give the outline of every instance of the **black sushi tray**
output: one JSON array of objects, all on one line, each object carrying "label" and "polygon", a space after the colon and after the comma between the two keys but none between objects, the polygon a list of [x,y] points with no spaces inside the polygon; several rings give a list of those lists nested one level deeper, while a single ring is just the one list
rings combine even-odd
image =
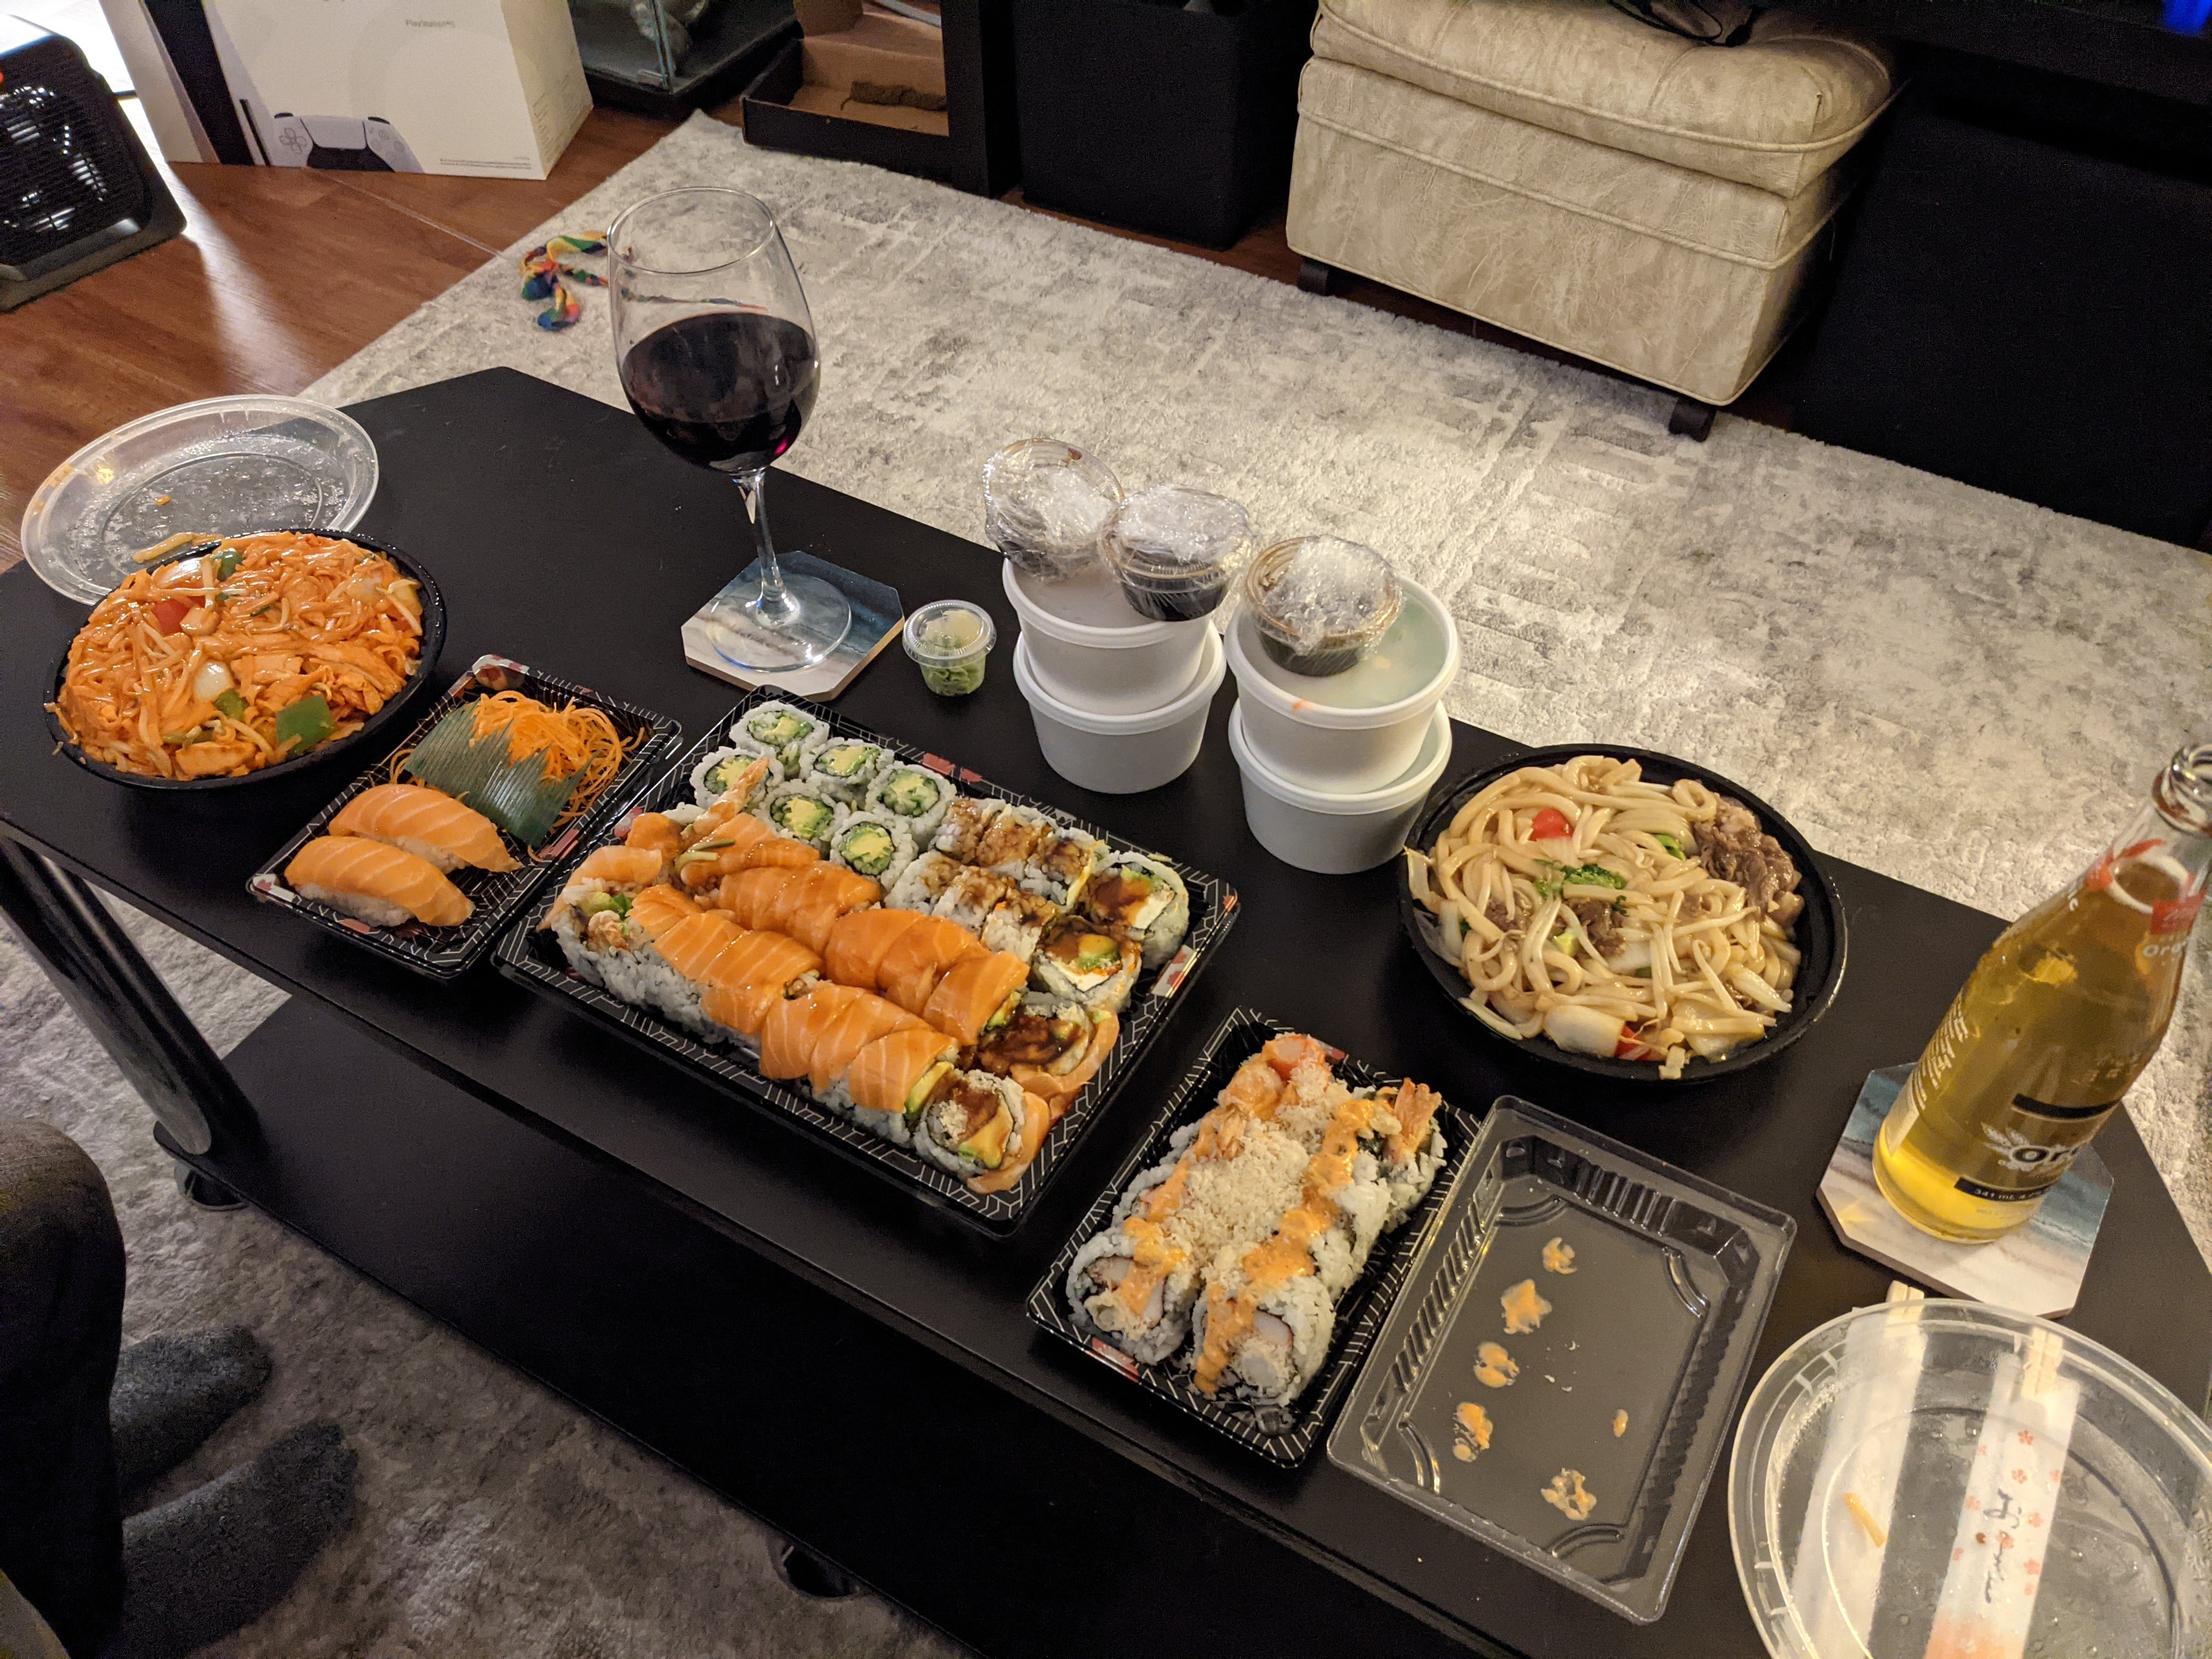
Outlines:
[{"label": "black sushi tray", "polygon": [[[1111,1343],[1068,1304],[1066,1278],[1082,1244],[1111,1224],[1115,1204],[1138,1175],[1167,1156],[1174,1132],[1208,1111],[1238,1066],[1273,1038],[1293,1029],[1250,1008],[1239,1008],[1218,1027],[1162,1110],[1155,1127],[1107,1183],[1026,1301],[1033,1322],[1271,1462],[1291,1468],[1302,1463],[1321,1441],[1331,1413],[1359,1370],[1384,1319],[1421,1255],[1421,1246],[1470,1158],[1476,1134],[1476,1118],[1448,1103],[1437,1111],[1445,1142],[1444,1161],[1431,1188],[1396,1230],[1376,1243],[1364,1272],[1339,1302],[1328,1357],[1307,1388],[1287,1406],[1208,1395],[1196,1387],[1184,1350],[1158,1364],[1142,1364]],[[1350,1088],[1390,1087],[1400,1082],[1331,1048],[1334,1071]]]},{"label": "black sushi tray", "polygon": [[539,927],[569,873],[606,835],[575,848],[538,903],[532,906],[499,943],[494,957],[501,973],[586,1014],[604,1027],[665,1059],[686,1074],[802,1129],[852,1161],[990,1233],[1008,1234],[1021,1224],[1053,1176],[1157,1041],[1179,1002],[1176,994],[1212,958],[1237,917],[1237,890],[1215,877],[1134,844],[1044,802],[996,785],[967,768],[857,723],[822,705],[765,689],[732,707],[632,809],[636,813],[690,800],[690,774],[756,703],[785,702],[821,721],[836,735],[884,746],[902,759],[950,778],[966,793],[994,797],[1044,812],[1061,823],[1100,838],[1117,851],[1140,852],[1176,870],[1190,891],[1190,925],[1182,945],[1169,961],[1138,980],[1112,1053],[1048,1133],[1043,1146],[1013,1186],[994,1194],[976,1194],[958,1176],[828,1110],[800,1089],[763,1077],[740,1047],[706,1043],[650,1012],[628,1004],[570,970],[556,941]]},{"label": "black sushi tray", "polygon": [[398,746],[412,747],[463,702],[495,691],[517,691],[556,707],[572,701],[599,709],[635,748],[592,806],[534,852],[501,834],[520,865],[510,872],[458,869],[449,878],[474,906],[471,916],[456,927],[433,927],[416,921],[381,928],[294,891],[284,881],[283,869],[304,844],[324,833],[326,825],[352,799],[371,787],[391,781],[388,758],[364,769],[248,878],[247,888],[255,898],[278,905],[349,942],[435,980],[453,979],[478,962],[544,878],[575,848],[591,844],[665,765],[682,740],[682,726],[670,719],[497,655],[481,655],[432,706]]}]

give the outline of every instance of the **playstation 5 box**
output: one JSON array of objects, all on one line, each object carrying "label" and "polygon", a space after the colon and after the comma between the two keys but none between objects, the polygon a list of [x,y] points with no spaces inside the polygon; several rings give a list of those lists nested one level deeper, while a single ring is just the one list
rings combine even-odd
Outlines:
[{"label": "playstation 5 box", "polygon": [[566,0],[100,0],[164,155],[172,161],[544,179],[588,112],[591,104]]}]

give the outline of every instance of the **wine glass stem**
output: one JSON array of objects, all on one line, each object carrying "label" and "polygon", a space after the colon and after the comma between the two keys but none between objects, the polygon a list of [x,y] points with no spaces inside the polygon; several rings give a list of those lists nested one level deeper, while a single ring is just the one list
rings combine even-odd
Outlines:
[{"label": "wine glass stem", "polygon": [[771,536],[766,513],[763,485],[765,469],[734,475],[754,536],[758,564],[760,592],[755,605],[763,619],[772,624],[782,623],[796,608],[787,588]]}]

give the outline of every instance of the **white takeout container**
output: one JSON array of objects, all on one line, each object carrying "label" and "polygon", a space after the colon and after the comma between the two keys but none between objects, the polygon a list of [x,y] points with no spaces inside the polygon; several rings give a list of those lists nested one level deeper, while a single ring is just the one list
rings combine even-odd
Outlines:
[{"label": "white takeout container", "polygon": [[[1319,679],[1292,674],[1264,655],[1249,607],[1240,607],[1226,629],[1229,666],[1237,679],[1245,737],[1255,755],[1269,773],[1306,789],[1341,794],[1379,789],[1406,775],[1422,753],[1431,720],[1457,674],[1462,653],[1450,613],[1420,585],[1401,579],[1405,604],[1398,622],[1373,656],[1344,673]],[[1423,648],[1434,662],[1410,691],[1373,705],[1359,703],[1364,691],[1379,683],[1402,685],[1408,670],[1393,650]]]},{"label": "white takeout container", "polygon": [[1002,562],[1002,586],[1020,619],[1032,672],[1041,688],[1060,703],[1099,714],[1132,714],[1154,712],[1176,701],[1194,686],[1206,657],[1203,635],[1210,630],[1209,621],[1149,622],[1128,605],[1111,572],[1101,565],[1057,584],[1040,581]]},{"label": "white takeout container", "polygon": [[1382,787],[1362,792],[1336,793],[1312,789],[1285,779],[1257,758],[1250,743],[1247,718],[1252,705],[1242,696],[1231,711],[1228,730],[1230,745],[1242,775],[1246,820],[1255,838],[1274,856],[1300,869],[1328,875],[1365,871],[1388,861],[1400,851],[1426,799],[1448,764],[1452,749],[1449,717],[1439,704],[1432,708],[1412,769]]},{"label": "white takeout container", "polygon": [[1159,787],[1179,776],[1194,763],[1203,741],[1212,699],[1226,676],[1225,652],[1212,629],[1201,628],[1202,663],[1194,684],[1162,708],[1138,714],[1102,714],[1075,707],[1054,696],[1039,684],[1030,655],[1030,635],[1024,631],[1017,640],[1012,661],[1017,683],[1030,704],[1042,756],[1055,773],[1078,786],[1106,793],[1133,793]]}]

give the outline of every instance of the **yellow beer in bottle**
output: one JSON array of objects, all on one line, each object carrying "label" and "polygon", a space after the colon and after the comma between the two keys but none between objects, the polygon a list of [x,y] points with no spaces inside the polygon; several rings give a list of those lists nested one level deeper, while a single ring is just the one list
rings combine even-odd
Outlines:
[{"label": "yellow beer in bottle", "polygon": [[1996,1238],[2024,1224],[2114,1111],[2161,1043],[2174,1007],[2181,971],[2212,860],[2212,744],[2183,749],[2155,781],[2151,802],[2078,880],[2009,926],[1976,967],[1936,1032],[1883,1125],[1875,1149],[1874,1169],[1881,1192],[1909,1221],[1939,1237],[1971,1243]]}]

